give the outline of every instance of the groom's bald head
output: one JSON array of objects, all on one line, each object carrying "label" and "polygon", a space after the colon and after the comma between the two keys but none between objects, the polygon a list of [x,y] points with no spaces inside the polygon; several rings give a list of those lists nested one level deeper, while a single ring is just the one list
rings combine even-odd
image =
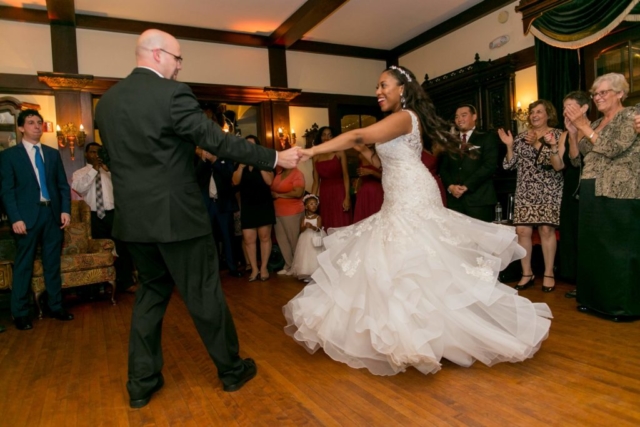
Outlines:
[{"label": "groom's bald head", "polygon": [[180,45],[176,39],[171,35],[165,32],[155,29],[150,29],[142,33],[137,40],[136,49],[136,57],[137,65],[151,68],[157,71],[166,78],[176,79],[179,71],[181,70],[181,50]]}]

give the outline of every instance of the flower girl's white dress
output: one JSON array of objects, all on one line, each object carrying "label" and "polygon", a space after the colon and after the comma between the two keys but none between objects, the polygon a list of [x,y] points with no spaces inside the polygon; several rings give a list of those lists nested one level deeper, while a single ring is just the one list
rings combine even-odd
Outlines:
[{"label": "flower girl's white dress", "polygon": [[525,256],[525,250],[519,245],[513,228],[482,222],[444,208],[436,182],[420,160],[422,148],[417,118],[413,112],[405,112],[412,117],[413,129],[411,133],[375,147],[383,165],[384,203],[380,212],[354,225],[337,229],[323,240],[326,250],[318,256],[319,267],[312,275],[312,281],[283,308],[288,324],[284,330],[312,353],[321,348],[332,358],[355,368],[366,368],[376,375],[394,375],[412,365],[425,374],[440,370],[440,360],[444,358],[463,366],[470,366],[476,359],[490,366],[501,361],[518,362],[533,356],[549,333],[551,313],[546,303],[534,303],[518,295],[515,290],[497,281],[498,272],[511,262]]},{"label": "flower girl's white dress", "polygon": [[[294,258],[292,266],[292,270],[299,279],[307,279],[319,266],[317,258],[320,253],[324,250],[323,246],[317,247],[313,245],[313,238],[319,235],[325,238],[326,234],[323,230],[317,232],[311,229],[305,229],[300,235],[295,249]],[[317,217],[313,219],[305,218],[304,222],[308,223],[317,228]]]}]

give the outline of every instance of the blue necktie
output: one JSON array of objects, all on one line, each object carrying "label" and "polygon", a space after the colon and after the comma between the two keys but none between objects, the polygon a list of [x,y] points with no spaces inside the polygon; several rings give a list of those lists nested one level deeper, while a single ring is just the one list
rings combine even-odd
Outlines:
[{"label": "blue necktie", "polygon": [[38,173],[39,178],[42,197],[47,200],[50,200],[50,198],[46,183],[45,166],[42,157],[40,153],[40,147],[34,145],[35,153],[35,162]]}]

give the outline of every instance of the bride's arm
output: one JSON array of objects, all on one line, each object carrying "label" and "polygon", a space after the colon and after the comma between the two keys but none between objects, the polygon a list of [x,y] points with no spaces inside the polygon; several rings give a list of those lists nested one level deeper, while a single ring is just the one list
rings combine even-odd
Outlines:
[{"label": "bride's arm", "polygon": [[308,151],[310,155],[315,155],[337,151],[343,151],[352,148],[357,145],[362,145],[387,142],[400,136],[408,134],[412,131],[412,122],[410,113],[401,111],[390,115],[378,122],[365,128],[353,130],[342,134],[328,141],[304,151]]}]

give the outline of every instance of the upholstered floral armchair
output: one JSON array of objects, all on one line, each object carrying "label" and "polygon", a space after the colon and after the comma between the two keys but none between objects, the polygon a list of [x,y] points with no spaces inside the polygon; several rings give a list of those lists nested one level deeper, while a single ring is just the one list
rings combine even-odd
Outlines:
[{"label": "upholstered floral armchair", "polygon": [[[83,200],[73,200],[71,210],[71,223],[64,231],[61,260],[61,268],[62,288],[68,288],[106,282],[110,283],[112,289],[111,296],[111,301],[115,306],[115,295],[116,291],[115,280],[114,255],[113,257],[114,241],[107,239],[91,239],[91,209]],[[31,282],[40,317],[42,317],[42,311],[39,298],[45,290],[44,275],[41,259],[36,259]]]}]

